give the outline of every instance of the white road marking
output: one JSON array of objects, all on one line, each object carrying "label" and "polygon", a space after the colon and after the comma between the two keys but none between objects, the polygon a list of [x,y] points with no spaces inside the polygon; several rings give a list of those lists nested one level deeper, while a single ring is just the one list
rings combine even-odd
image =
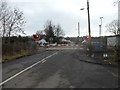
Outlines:
[{"label": "white road marking", "polygon": [[112,74],[113,76],[117,78],[118,78],[118,75],[117,75],[113,73]]},{"label": "white road marking", "polygon": [[70,48],[47,48],[47,50],[82,50],[84,48],[79,48],[74,47]]},{"label": "white road marking", "polygon": [[38,64],[42,62],[45,62],[45,60],[57,54],[59,52],[57,52],[53,54],[37,62],[30,66],[19,72],[11,77],[0,83],[0,87],[1,86],[7,82],[21,74],[26,71],[30,69]]},{"label": "white road marking", "polygon": [[43,63],[47,61],[45,60],[43,61],[41,62]]},{"label": "white road marking", "polygon": [[41,60],[42,62],[46,60],[44,59]]},{"label": "white road marking", "polygon": [[108,72],[112,74],[112,76],[116,77],[117,79],[118,77],[119,76],[114,73],[108,70]]}]

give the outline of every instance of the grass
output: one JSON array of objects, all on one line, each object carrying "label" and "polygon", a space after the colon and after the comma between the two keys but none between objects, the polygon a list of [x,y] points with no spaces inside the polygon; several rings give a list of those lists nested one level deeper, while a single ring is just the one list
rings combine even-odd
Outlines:
[{"label": "grass", "polygon": [[6,62],[12,60],[25,56],[30,54],[32,52],[29,50],[21,50],[20,52],[16,53],[15,53],[12,55],[3,55],[2,60],[2,62]]},{"label": "grass", "polygon": [[109,52],[111,53],[108,53],[109,56],[107,60],[104,60],[104,63],[107,64],[113,65],[117,65],[119,60],[118,59],[117,53],[119,53],[115,51],[117,50],[113,49]]},{"label": "grass", "polygon": [[105,65],[106,64],[113,65],[117,65],[118,63],[118,62],[111,59],[109,60],[104,60]]}]

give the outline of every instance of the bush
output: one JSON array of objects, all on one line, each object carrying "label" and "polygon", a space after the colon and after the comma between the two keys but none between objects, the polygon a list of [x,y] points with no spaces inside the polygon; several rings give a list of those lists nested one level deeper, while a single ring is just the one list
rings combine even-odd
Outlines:
[{"label": "bush", "polygon": [[11,57],[16,57],[19,56],[17,57],[21,56],[26,55],[30,53],[35,52],[37,50],[37,46],[35,42],[30,38],[26,37],[11,37],[10,39],[10,43],[8,43],[8,38],[3,38],[2,49],[2,53],[3,59],[9,59],[8,56]]}]

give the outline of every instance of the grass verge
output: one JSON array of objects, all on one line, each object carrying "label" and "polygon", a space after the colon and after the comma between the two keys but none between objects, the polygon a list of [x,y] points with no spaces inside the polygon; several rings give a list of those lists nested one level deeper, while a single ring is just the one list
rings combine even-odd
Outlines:
[{"label": "grass verge", "polygon": [[30,55],[32,52],[31,50],[21,50],[20,52],[12,54],[4,55],[3,54],[2,61],[3,62],[5,62],[10,61],[15,59],[20,58],[24,56]]}]

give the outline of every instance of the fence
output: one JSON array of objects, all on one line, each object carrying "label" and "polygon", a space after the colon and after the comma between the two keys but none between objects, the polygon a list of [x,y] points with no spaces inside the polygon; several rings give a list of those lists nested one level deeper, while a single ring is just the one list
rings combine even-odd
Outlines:
[{"label": "fence", "polygon": [[30,38],[26,37],[22,38],[15,37],[11,37],[10,42],[11,43],[6,42],[8,41],[8,38],[3,38],[2,49],[3,62],[5,60],[7,60],[12,59],[26,55],[32,53],[36,52],[37,48],[37,46],[35,42]]}]

